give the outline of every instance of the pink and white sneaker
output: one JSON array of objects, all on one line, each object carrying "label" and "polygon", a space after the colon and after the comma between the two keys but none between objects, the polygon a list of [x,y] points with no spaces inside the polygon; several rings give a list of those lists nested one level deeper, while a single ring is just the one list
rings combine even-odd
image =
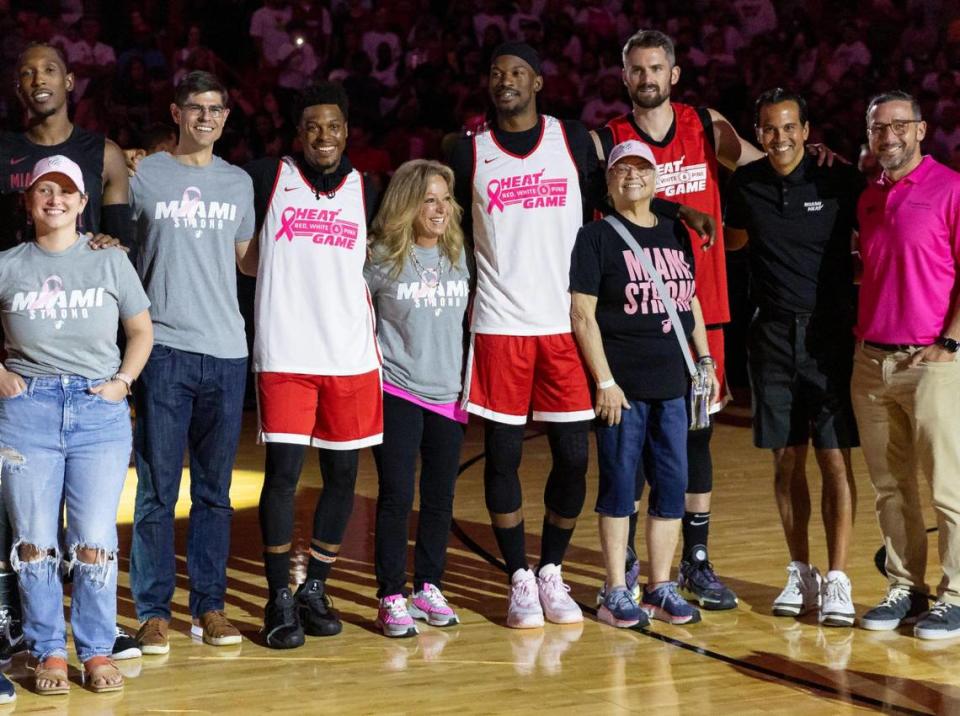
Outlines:
[{"label": "pink and white sneaker", "polygon": [[511,577],[511,589],[509,599],[507,617],[507,626],[512,628],[521,629],[542,627],[544,623],[544,616],[538,596],[537,581],[531,569],[517,569]]},{"label": "pink and white sneaker", "polygon": [[375,624],[387,637],[396,638],[411,637],[418,634],[418,630],[407,609],[406,600],[402,594],[394,594],[380,599],[378,613]]},{"label": "pink and white sneaker", "polygon": [[412,595],[409,613],[413,619],[425,620],[430,626],[443,627],[452,626],[458,624],[459,620],[455,612],[448,604],[440,589],[429,583],[424,583],[422,589]]},{"label": "pink and white sneaker", "polygon": [[583,615],[581,609],[569,595],[570,588],[563,582],[560,565],[548,564],[540,568],[537,577],[537,583],[539,594],[539,600],[547,620],[553,623],[562,624],[568,624],[579,623],[583,621]]}]

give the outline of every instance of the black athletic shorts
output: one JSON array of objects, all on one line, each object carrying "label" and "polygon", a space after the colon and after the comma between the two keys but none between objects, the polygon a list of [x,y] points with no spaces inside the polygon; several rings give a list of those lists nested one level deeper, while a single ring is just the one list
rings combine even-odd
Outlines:
[{"label": "black athletic shorts", "polygon": [[808,314],[774,314],[758,311],[751,324],[748,343],[749,368],[752,391],[754,442],[757,447],[774,449],[807,444],[812,437],[814,448],[826,449],[858,447],[859,439],[850,397],[850,385],[855,344],[850,321],[831,316],[821,317]]}]

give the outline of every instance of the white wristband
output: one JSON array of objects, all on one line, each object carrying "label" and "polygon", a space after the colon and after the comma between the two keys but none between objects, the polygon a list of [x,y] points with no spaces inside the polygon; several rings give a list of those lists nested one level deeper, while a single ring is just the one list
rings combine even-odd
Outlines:
[{"label": "white wristband", "polygon": [[597,386],[600,389],[606,389],[612,387],[616,385],[616,381],[612,378],[611,379],[605,380],[598,383]]}]

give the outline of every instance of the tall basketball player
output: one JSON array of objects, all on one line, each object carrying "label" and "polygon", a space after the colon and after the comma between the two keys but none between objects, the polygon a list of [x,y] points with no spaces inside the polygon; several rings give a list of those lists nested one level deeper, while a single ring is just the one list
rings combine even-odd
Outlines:
[{"label": "tall basketball player", "polygon": [[[496,49],[490,62],[489,91],[496,117],[495,126],[460,140],[451,155],[458,201],[465,208],[464,225],[472,228],[477,277],[464,401],[468,411],[485,418],[485,497],[494,533],[512,582],[506,623],[513,628],[540,627],[546,619],[559,624],[582,621],[581,610],[569,596],[560,568],[585,498],[589,427],[594,416],[591,391],[571,330],[569,286],[570,255],[578,230],[592,210],[587,198],[598,165],[595,148],[585,127],[579,122],[559,120],[537,112],[536,94],[544,87],[538,54],[526,43],[507,43]],[[526,557],[521,488],[518,474],[525,423],[532,407],[532,419],[546,423],[553,464],[546,481],[540,559],[536,574],[530,569]],[[677,205],[660,201],[656,211],[677,213]]]}]

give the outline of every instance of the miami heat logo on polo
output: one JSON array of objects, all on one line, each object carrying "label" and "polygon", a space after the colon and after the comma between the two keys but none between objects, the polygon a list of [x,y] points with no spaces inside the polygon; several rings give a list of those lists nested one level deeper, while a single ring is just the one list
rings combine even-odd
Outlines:
[{"label": "miami heat logo on polo", "polygon": [[527,209],[547,207],[566,207],[568,188],[566,178],[543,178],[545,170],[541,168],[540,172],[505,177],[489,181],[486,188],[488,200],[486,210],[489,215],[495,210],[504,211],[508,206],[519,205]]},{"label": "miami heat logo on polo", "polygon": [[288,207],[284,208],[280,218],[280,227],[274,236],[275,242],[284,238],[290,243],[296,238],[306,238],[317,244],[349,249],[354,248],[359,235],[359,228],[356,223],[339,219],[340,209],[333,210],[313,208]]}]

